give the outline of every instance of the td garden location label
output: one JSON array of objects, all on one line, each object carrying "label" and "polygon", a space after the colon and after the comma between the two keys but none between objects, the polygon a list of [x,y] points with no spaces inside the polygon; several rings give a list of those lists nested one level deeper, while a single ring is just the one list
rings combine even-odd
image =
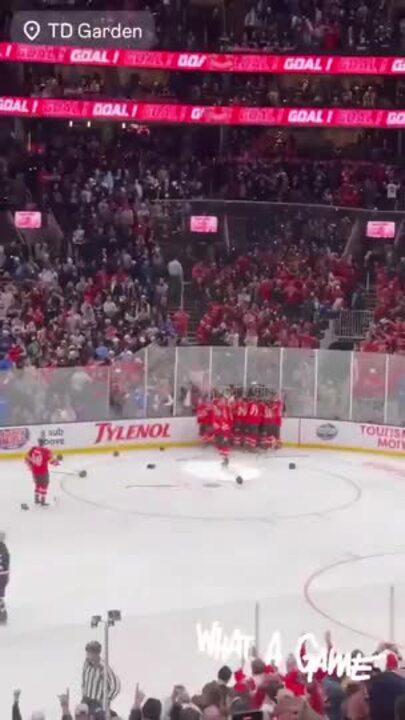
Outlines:
[{"label": "td garden location label", "polygon": [[147,49],[156,44],[155,25],[153,15],[148,11],[116,11],[110,10],[102,12],[90,11],[68,11],[21,11],[14,14],[11,27],[11,39],[16,42],[39,45],[62,45],[104,48]]}]

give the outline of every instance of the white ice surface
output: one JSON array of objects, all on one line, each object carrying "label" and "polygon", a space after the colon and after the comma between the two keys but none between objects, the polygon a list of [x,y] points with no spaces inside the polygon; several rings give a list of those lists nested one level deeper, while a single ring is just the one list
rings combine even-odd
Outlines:
[{"label": "white ice surface", "polygon": [[[101,632],[90,629],[90,617],[115,607],[122,611],[123,622],[111,630],[111,664],[121,678],[123,690],[114,707],[126,718],[137,681],[149,695],[168,696],[174,683],[184,682],[192,692],[213,675],[220,663],[197,652],[196,621],[207,627],[217,619],[229,633],[237,626],[249,634],[254,630],[254,602],[261,601],[260,644],[263,650],[273,630],[282,629],[286,655],[302,631],[314,631],[319,637],[329,627],[339,647],[373,649],[376,639],[387,638],[389,630],[388,601],[390,583],[396,586],[396,640],[405,642],[405,466],[404,460],[322,451],[310,452],[286,450],[275,457],[235,454],[228,470],[222,469],[214,452],[195,449],[155,451],[67,458],[53,476],[49,509],[20,510],[20,504],[32,500],[31,481],[22,461],[0,463],[0,529],[6,530],[12,558],[12,573],[7,595],[9,625],[0,628],[0,718],[10,717],[13,688],[22,688],[22,707],[27,719],[32,710],[46,709],[48,720],[59,719],[57,694],[69,687],[74,702],[80,700],[80,679],[85,643],[92,638],[102,639]],[[86,468],[88,477],[80,479],[75,472]],[[236,474],[244,478],[243,486],[235,485]],[[296,462],[296,470],[289,470],[289,462]]]}]

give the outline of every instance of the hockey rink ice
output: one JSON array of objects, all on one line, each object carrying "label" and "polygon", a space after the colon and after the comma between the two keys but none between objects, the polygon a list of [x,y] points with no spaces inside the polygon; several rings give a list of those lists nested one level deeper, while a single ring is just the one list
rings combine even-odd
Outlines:
[{"label": "hockey rink ice", "polygon": [[[321,643],[324,631],[330,629],[337,648],[371,650],[390,633],[389,587],[395,585],[395,639],[405,646],[405,464],[405,460],[376,455],[286,449],[275,455],[234,453],[226,470],[212,449],[193,448],[127,452],[66,457],[52,476],[48,509],[32,507],[32,482],[23,461],[1,461],[0,529],[6,531],[11,557],[11,578],[7,596],[9,624],[0,628],[0,664],[1,670],[0,717],[9,717],[13,689],[22,688],[21,708],[25,717],[39,708],[58,718],[58,695],[69,687],[73,705],[80,700],[80,682],[85,643],[96,638],[103,642],[102,630],[90,629],[90,617],[116,608],[122,611],[122,622],[111,630],[110,664],[120,677],[123,690],[112,708],[127,717],[137,681],[148,695],[168,696],[174,683],[184,683],[192,693],[213,676],[224,660],[199,651],[197,628],[209,630],[216,621],[229,636],[236,627],[249,636],[255,629],[255,603],[259,603],[259,645],[262,652],[273,632],[280,629],[285,657],[303,632],[314,632]],[[226,661],[236,670],[240,659],[233,654]],[[85,469],[88,477],[80,478],[77,471]],[[236,475],[243,477],[243,485],[235,484]],[[31,506],[27,512],[20,509],[25,501]]]}]

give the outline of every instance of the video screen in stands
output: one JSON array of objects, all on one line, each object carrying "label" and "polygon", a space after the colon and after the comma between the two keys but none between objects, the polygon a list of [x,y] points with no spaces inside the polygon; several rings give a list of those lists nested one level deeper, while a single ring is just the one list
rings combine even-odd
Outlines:
[{"label": "video screen in stands", "polygon": [[218,216],[204,216],[191,216],[190,221],[190,228],[192,232],[201,233],[216,233],[218,230]]}]

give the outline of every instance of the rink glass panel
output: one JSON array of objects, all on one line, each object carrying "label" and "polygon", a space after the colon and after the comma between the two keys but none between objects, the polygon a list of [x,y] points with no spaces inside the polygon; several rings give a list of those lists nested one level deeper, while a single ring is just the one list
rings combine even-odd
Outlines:
[{"label": "rink glass panel", "polygon": [[29,368],[0,373],[0,424],[4,426],[11,425],[32,425],[45,423],[81,422],[104,419],[109,416],[109,368],[104,366],[85,366],[87,367],[57,368]]},{"label": "rink glass panel", "polygon": [[234,348],[212,347],[212,365],[211,380],[212,392],[217,392],[222,393],[230,389],[245,389],[247,368],[246,361],[246,352],[245,348]]},{"label": "rink glass panel", "polygon": [[282,351],[282,390],[285,403],[286,411],[287,416],[302,417],[312,417],[316,415],[315,410],[315,375],[316,351],[309,349],[303,349],[287,348]]},{"label": "rink glass panel", "polygon": [[384,416],[386,377],[386,355],[375,353],[363,353],[355,352],[353,360],[353,404],[352,421],[363,421],[371,423],[384,423]]},{"label": "rink glass panel", "polygon": [[386,422],[389,424],[405,426],[405,355],[388,355],[387,360],[388,364],[387,375],[388,380],[387,385],[387,405]]},{"label": "rink glass panel", "polygon": [[176,349],[175,368],[176,373],[175,384],[175,406],[174,411],[176,416],[189,416],[194,415],[199,398],[209,397],[210,383],[211,349],[208,347],[180,347]]},{"label": "rink glass panel", "polygon": [[176,349],[172,347],[165,348],[153,345],[150,345],[146,351],[147,393],[147,417],[172,417],[174,406],[175,363]]},{"label": "rink glass panel", "polygon": [[262,390],[266,395],[271,391],[278,392],[280,387],[280,360],[281,352],[279,348],[260,348],[250,347],[246,349],[247,356],[246,389],[248,390],[253,387],[258,388],[258,393]]},{"label": "rink glass panel", "polygon": [[139,351],[132,357],[125,361],[118,362],[110,367],[109,410],[109,419],[136,419],[146,417],[147,410],[146,403],[146,352],[144,349]]},{"label": "rink glass panel", "polygon": [[350,416],[350,379],[351,353],[344,352],[337,350],[333,351],[323,350],[319,350],[317,364],[317,379],[316,388],[317,394],[316,417],[337,420],[348,420]]},{"label": "rink glass panel", "polygon": [[259,395],[272,390],[282,390],[286,405],[286,415],[292,417],[314,417],[401,425],[405,423],[405,356],[323,350],[317,351],[291,348],[191,347],[164,348],[152,345],[124,361],[119,361],[109,366],[91,366],[72,368],[29,368],[0,372],[0,426],[10,426],[125,419],[150,417],[190,416],[194,412],[198,398],[234,388],[246,391],[253,386]]}]

